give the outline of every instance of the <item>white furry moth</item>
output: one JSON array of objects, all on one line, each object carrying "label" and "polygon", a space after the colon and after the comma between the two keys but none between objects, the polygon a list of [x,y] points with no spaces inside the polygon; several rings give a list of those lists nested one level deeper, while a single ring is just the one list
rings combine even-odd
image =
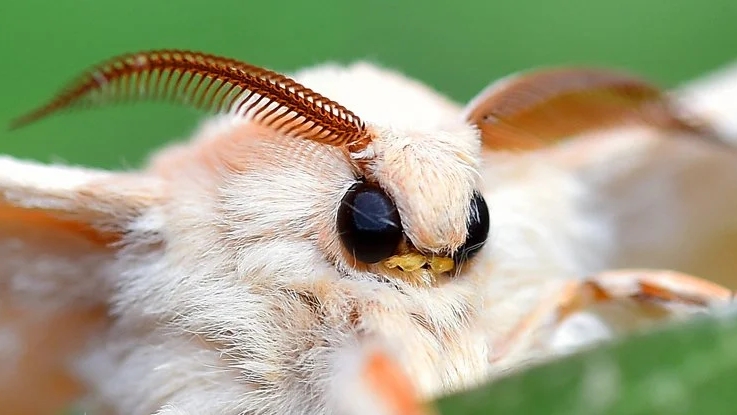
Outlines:
[{"label": "white furry moth", "polygon": [[[615,334],[619,319],[628,330],[665,317],[681,316],[731,302],[737,261],[725,253],[737,247],[737,157],[726,144],[735,118],[712,109],[737,97],[737,78],[732,74],[698,87],[685,104],[637,77],[611,70],[585,68],[545,69],[497,81],[464,107],[397,73],[365,63],[342,66],[324,65],[287,76],[236,60],[196,52],[165,50],[122,55],[88,71],[45,106],[15,121],[15,128],[68,108],[145,99],[171,100],[218,113],[190,141],[161,150],[139,171],[121,172],[48,165],[6,157],[0,159],[0,251],[3,257],[0,273],[0,404],[18,414],[49,414],[78,400],[90,414],[417,414],[427,410],[419,402],[504,374],[506,370]],[[628,306],[576,320],[579,310],[603,303]],[[623,269],[632,266],[671,269],[675,271]],[[704,276],[712,282],[677,272]]]}]

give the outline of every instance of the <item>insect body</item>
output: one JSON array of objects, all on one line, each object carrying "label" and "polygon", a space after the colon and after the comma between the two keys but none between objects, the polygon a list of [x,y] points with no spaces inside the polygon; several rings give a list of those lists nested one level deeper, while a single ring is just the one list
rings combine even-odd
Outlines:
[{"label": "insect body", "polygon": [[[6,157],[0,161],[3,253],[11,260],[2,266],[1,325],[20,347],[3,351],[13,363],[1,372],[0,398],[19,413],[47,413],[79,397],[91,412],[129,414],[260,414],[347,413],[356,409],[346,397],[379,396],[376,374],[403,373],[419,401],[472,385],[557,351],[554,339],[577,340],[557,325],[583,306],[618,299],[659,303],[675,313],[698,311],[731,301],[731,291],[684,275],[632,270],[596,275],[611,268],[635,264],[644,252],[659,263],[651,265],[708,273],[727,286],[736,262],[716,262],[696,249],[709,244],[712,253],[737,243],[737,217],[728,214],[737,204],[737,166],[730,148],[720,141],[719,120],[697,123],[664,93],[634,76],[601,69],[544,70],[496,82],[464,107],[392,71],[361,63],[345,67],[323,66],[286,76],[236,60],[188,51],[152,51],[118,57],[89,71],[45,106],[15,121],[15,128],[68,108],[137,99],[170,99],[217,113],[188,142],[159,151],[141,171],[117,172],[42,165]],[[694,168],[711,179],[712,197],[692,198],[704,189],[689,179]],[[408,413],[421,408],[398,404],[374,407],[373,413]],[[650,199],[641,198],[643,183],[671,184],[665,191],[650,190]],[[31,398],[24,394],[40,377],[51,382]],[[637,224],[641,219],[653,221],[646,233]],[[663,238],[662,244],[647,245],[647,238]],[[50,342],[69,345],[49,351]],[[389,369],[381,355],[398,365]]]}]

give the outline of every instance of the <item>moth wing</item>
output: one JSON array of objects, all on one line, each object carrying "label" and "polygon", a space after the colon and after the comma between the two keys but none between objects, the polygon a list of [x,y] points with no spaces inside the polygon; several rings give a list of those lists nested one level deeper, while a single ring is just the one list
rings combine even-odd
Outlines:
[{"label": "moth wing", "polygon": [[[484,173],[488,182],[498,181],[496,167],[501,161],[522,162],[534,151],[537,165],[549,165],[554,170],[573,178],[580,187],[575,195],[565,196],[562,188],[557,198],[571,197],[574,225],[559,218],[570,230],[580,225],[606,227],[613,233],[598,240],[610,244],[608,255],[590,263],[607,268],[668,268],[703,277],[731,287],[737,287],[737,261],[731,253],[737,248],[737,181],[737,119],[734,115],[737,98],[737,63],[693,81],[675,90],[667,91],[641,78],[621,72],[594,68],[569,68],[542,70],[510,77],[493,83],[465,106],[464,116],[479,128],[490,168]],[[589,243],[578,247],[583,256],[594,249]],[[587,268],[585,272],[596,272],[602,268]]]},{"label": "moth wing", "polygon": [[[737,62],[669,92],[679,112],[697,120],[709,130],[701,133],[657,129],[640,132],[616,132],[602,141],[601,150],[591,150],[601,164],[597,171],[589,167],[577,170],[580,177],[587,176],[586,182],[597,186],[596,204],[615,217],[619,235],[616,241],[618,248],[611,263],[611,268],[668,268],[707,279],[733,289],[737,288],[737,259],[733,254],[737,246],[737,132],[736,123],[737,81]],[[617,164],[629,166],[624,169],[606,168]]]},{"label": "moth wing", "polygon": [[0,362],[0,402],[8,413],[39,414],[57,414],[59,409],[84,393],[84,389],[71,373],[74,356],[84,348],[88,341],[106,327],[110,320],[107,304],[114,275],[115,254],[123,237],[148,209],[155,206],[159,192],[158,184],[145,177],[88,169],[47,165],[0,156]]}]

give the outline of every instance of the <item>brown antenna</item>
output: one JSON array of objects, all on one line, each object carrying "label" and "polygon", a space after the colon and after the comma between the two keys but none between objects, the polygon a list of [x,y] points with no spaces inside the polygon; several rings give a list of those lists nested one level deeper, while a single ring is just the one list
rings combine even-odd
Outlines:
[{"label": "brown antenna", "polygon": [[231,112],[251,119],[282,133],[312,140],[329,145],[347,148],[351,152],[359,152],[367,147],[372,139],[362,120],[346,108],[287,77],[269,70],[236,60],[198,52],[174,50],[156,50],[118,56],[86,72],[45,105],[13,121],[10,128],[14,129],[61,111],[73,108],[100,106],[109,103],[142,100],[167,100],[186,104],[195,108],[212,112]]}]

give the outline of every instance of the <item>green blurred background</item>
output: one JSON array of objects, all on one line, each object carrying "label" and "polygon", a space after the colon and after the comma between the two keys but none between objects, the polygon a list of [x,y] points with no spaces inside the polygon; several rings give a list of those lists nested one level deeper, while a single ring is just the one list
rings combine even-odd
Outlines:
[{"label": "green blurred background", "polygon": [[[0,120],[5,126],[10,119],[41,103],[80,70],[119,53],[155,48],[188,48],[223,54],[285,72],[330,60],[342,62],[365,59],[404,71],[460,101],[466,101],[490,81],[511,72],[543,65],[580,63],[615,66],[633,70],[669,87],[737,59],[737,0],[637,0],[501,1],[467,0],[439,1],[307,1],[285,0],[274,2],[239,0],[217,1],[3,0],[0,9],[0,43],[3,70],[0,79]],[[113,168],[128,168],[138,166],[148,152],[168,141],[185,137],[202,117],[200,113],[167,105],[146,104],[67,114],[9,133],[3,128],[0,132],[0,152],[17,156]]]}]

